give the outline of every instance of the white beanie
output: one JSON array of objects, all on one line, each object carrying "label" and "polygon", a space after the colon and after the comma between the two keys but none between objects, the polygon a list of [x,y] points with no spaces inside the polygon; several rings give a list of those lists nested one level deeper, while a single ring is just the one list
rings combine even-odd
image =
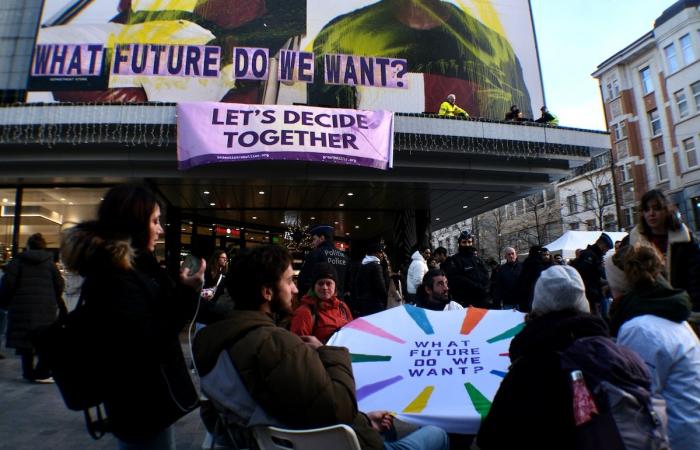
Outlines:
[{"label": "white beanie", "polygon": [[558,265],[554,265],[542,272],[535,286],[534,296],[532,306],[532,313],[543,314],[550,312],[571,309],[589,313],[590,309],[589,303],[585,295],[585,287],[582,279],[577,270],[570,266]]},{"label": "white beanie", "polygon": [[623,270],[616,266],[613,261],[614,253],[609,252],[604,261],[605,270],[606,274],[606,278],[611,289],[623,294],[630,292],[631,288]]}]

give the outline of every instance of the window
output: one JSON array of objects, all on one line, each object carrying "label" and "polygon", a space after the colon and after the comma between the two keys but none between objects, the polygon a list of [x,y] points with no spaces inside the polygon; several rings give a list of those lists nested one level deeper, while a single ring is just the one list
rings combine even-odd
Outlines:
[{"label": "window", "polygon": [[620,138],[622,139],[627,137],[626,122],[624,121],[619,123]]},{"label": "window", "polygon": [[619,83],[617,79],[611,79],[606,85],[608,101],[618,97],[620,94],[620,88]]},{"label": "window", "polygon": [[569,229],[572,230],[579,230],[580,226],[581,225],[577,222],[573,223],[570,223],[569,225]]},{"label": "window", "polygon": [[662,153],[655,156],[655,162],[657,167],[657,171],[658,181],[660,182],[664,181],[668,179],[668,172],[666,159],[664,154]]},{"label": "window", "polygon": [[689,169],[698,165],[698,161],[695,143],[693,137],[686,139],[682,141],[684,151],[688,167]]},{"label": "window", "polygon": [[650,68],[648,66],[640,70],[640,74],[643,92],[645,95],[650,93],[654,91],[654,88]]},{"label": "window", "polygon": [[657,136],[661,135],[661,120],[659,115],[658,110],[653,110],[648,113],[648,119],[650,123],[651,128],[652,136]]},{"label": "window", "polygon": [[694,99],[696,111],[700,111],[700,81],[696,82],[691,85],[691,89]]},{"label": "window", "polygon": [[617,159],[621,160],[629,156],[628,147],[628,143],[627,139],[616,143]]},{"label": "window", "polygon": [[622,202],[625,204],[633,203],[635,201],[634,194],[634,184],[632,183],[628,183],[622,186]]},{"label": "window", "polygon": [[592,190],[588,190],[583,192],[584,204],[584,210],[588,210],[593,209],[593,192]]},{"label": "window", "polygon": [[685,94],[683,90],[680,90],[674,93],[674,97],[678,108],[680,118],[684,118],[689,114],[687,102]]},{"label": "window", "polygon": [[600,200],[601,200],[602,205],[608,205],[612,203],[613,202],[612,187],[610,183],[604,185],[599,187]]},{"label": "window", "polygon": [[576,195],[572,195],[567,197],[567,202],[569,211],[569,215],[577,212],[577,200]]},{"label": "window", "polygon": [[624,183],[630,181],[632,181],[632,163],[628,163],[620,166],[620,170],[621,182]]},{"label": "window", "polygon": [[670,73],[676,72],[678,69],[678,64],[676,54],[675,45],[672,43],[664,48],[664,52],[666,56],[669,72]]},{"label": "window", "polygon": [[691,39],[689,34],[685,34],[687,35],[682,36],[679,40],[681,47],[683,58],[685,65],[692,63],[695,59],[692,43]]},{"label": "window", "polygon": [[610,104],[610,106],[611,114],[612,118],[616,118],[622,114],[621,103],[619,99],[618,99],[614,101]]},{"label": "window", "polygon": [[623,209],[623,225],[628,228],[633,226],[635,221],[634,216],[634,208],[630,207],[631,208],[627,208]]},{"label": "window", "polygon": [[596,223],[595,219],[589,219],[591,220],[587,220],[586,223],[587,230],[591,231],[596,230]]},{"label": "window", "polygon": [[612,214],[606,214],[603,218],[603,229],[606,231],[616,231],[616,223],[615,216]]},{"label": "window", "polygon": [[614,137],[616,141],[619,141],[620,139],[620,134],[619,127],[617,124],[613,124],[611,127],[611,133]]}]

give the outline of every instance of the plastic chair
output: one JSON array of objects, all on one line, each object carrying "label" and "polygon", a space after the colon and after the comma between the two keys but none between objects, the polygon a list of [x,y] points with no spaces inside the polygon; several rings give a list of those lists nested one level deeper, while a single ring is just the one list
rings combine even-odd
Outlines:
[{"label": "plastic chair", "polygon": [[361,450],[357,437],[353,429],[345,424],[339,424],[332,426],[314,429],[298,430],[291,430],[268,426],[258,426],[253,429],[253,435],[261,450],[287,450],[291,449],[300,450]]}]

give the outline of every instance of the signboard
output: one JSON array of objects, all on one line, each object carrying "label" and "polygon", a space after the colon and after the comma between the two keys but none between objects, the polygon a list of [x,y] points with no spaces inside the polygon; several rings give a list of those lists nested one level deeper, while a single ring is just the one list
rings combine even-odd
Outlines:
[{"label": "signboard", "polygon": [[361,411],[387,410],[397,413],[402,420],[420,425],[436,425],[451,433],[476,434],[482,419],[487,413],[497,390],[510,365],[508,354],[510,341],[524,326],[524,314],[514,311],[489,310],[470,307],[465,310],[438,312],[406,305],[354,320],[344,327],[332,337],[328,344],[347,347],[351,351],[358,404]]},{"label": "signboard", "polygon": [[177,153],[180,169],[187,169],[199,165],[224,162],[267,160],[300,160],[371,167],[381,169],[392,168],[393,154],[393,113],[386,111],[368,111],[277,105],[253,105],[207,102],[184,102],[177,105]]},{"label": "signboard", "polygon": [[448,94],[455,93],[458,104],[475,117],[501,119],[513,103],[529,116],[542,105],[541,79],[528,0],[424,0],[408,2],[378,0],[45,0],[29,79],[30,101],[52,101],[141,102],[212,101],[253,104],[304,104],[333,107],[408,112],[436,112]]}]

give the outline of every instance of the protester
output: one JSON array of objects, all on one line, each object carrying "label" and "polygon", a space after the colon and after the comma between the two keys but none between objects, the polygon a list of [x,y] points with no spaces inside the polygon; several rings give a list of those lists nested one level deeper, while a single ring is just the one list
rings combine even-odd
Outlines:
[{"label": "protester", "polygon": [[233,301],[225,286],[224,280],[226,276],[228,268],[228,256],[225,250],[221,249],[217,249],[210,256],[205,274],[205,280],[201,295],[201,301],[196,321],[200,324],[207,325],[225,318],[233,311]]},{"label": "protester", "polygon": [[384,253],[384,246],[380,243],[373,243],[368,246],[366,255],[357,271],[357,275],[355,278],[354,297],[353,304],[360,316],[372,314],[385,310],[387,307],[390,280],[387,266],[386,271],[381,262],[386,259]]},{"label": "protester", "polygon": [[466,308],[468,306],[487,307],[489,299],[489,278],[487,266],[478,255],[474,243],[474,235],[469,231],[462,231],[457,238],[458,244],[458,250],[456,254],[449,257],[443,264],[443,269],[447,275],[449,281],[453,299]]},{"label": "protester", "polygon": [[512,105],[509,110],[505,115],[504,120],[507,121],[514,121],[516,120],[520,117],[522,117],[522,114],[520,110],[517,105]]},{"label": "protester", "polygon": [[653,245],[646,243],[638,243],[632,246],[622,247],[618,253],[605,259],[605,267],[614,299],[611,311],[611,332],[620,344],[630,348],[639,354],[652,372],[652,393],[666,400],[670,443],[673,450],[689,450],[698,448],[697,438],[700,433],[700,342],[687,323],[691,308],[689,296],[684,290],[672,288],[663,275],[664,269],[663,258]]},{"label": "protester", "polygon": [[541,117],[534,122],[541,123],[556,126],[559,124],[558,118],[550,112],[546,106],[542,106],[540,110],[541,112]]},{"label": "protester", "polygon": [[459,303],[450,300],[448,282],[445,272],[440,269],[432,269],[427,272],[423,278],[421,287],[423,291],[418,295],[416,305],[423,308],[437,311],[460,310],[465,309]]},{"label": "protester", "polygon": [[521,272],[516,285],[516,298],[518,301],[518,309],[522,312],[528,312],[530,310],[534,295],[534,291],[536,283],[541,273],[551,265],[547,256],[549,253],[547,249],[537,245],[530,246],[528,257],[524,260]]},{"label": "protester", "polygon": [[614,245],[612,240],[608,234],[602,233],[595,243],[586,247],[579,255],[573,265],[579,272],[583,280],[586,287],[586,296],[590,304],[592,313],[602,316],[604,311],[605,291],[607,285],[603,263],[604,256]]},{"label": "protester", "polygon": [[427,273],[429,269],[427,264],[427,260],[430,256],[431,251],[429,246],[421,246],[411,255],[411,263],[409,266],[407,274],[407,302],[413,304],[416,302],[417,289],[418,289],[422,282],[423,276]]},{"label": "protester", "polygon": [[42,355],[38,355],[33,341],[37,332],[53,323],[57,319],[59,312],[64,315],[68,313],[62,296],[64,281],[53,260],[53,254],[46,250],[46,241],[39,232],[29,237],[26,250],[20,254],[5,266],[0,293],[0,307],[8,310],[8,322],[6,344],[7,348],[14,348],[21,357],[22,375],[26,381],[41,383],[53,383],[49,369],[46,365]]},{"label": "protester", "polygon": [[309,294],[303,296],[300,305],[294,310],[291,321],[290,331],[300,336],[315,336],[320,342],[325,343],[333,333],[354,319],[348,306],[336,296],[336,288],[337,274],[333,265],[326,263],[319,263],[315,265],[312,278],[313,282],[313,287]]},{"label": "protester", "polygon": [[505,263],[500,266],[497,271],[492,272],[491,279],[491,293],[493,301],[494,308],[513,309],[518,305],[517,290],[517,282],[522,270],[523,264],[517,260],[517,252],[513,247],[508,247],[504,249]]},{"label": "protester", "polygon": [[448,449],[447,434],[439,428],[426,426],[396,442],[383,441],[380,432],[389,430],[393,417],[388,411],[376,411],[365,414],[358,411],[349,351],[345,348],[324,345],[314,336],[301,337],[275,325],[274,316],[281,312],[291,312],[293,296],[298,292],[293,280],[292,258],[285,249],[275,246],[260,246],[242,258],[232,276],[226,281],[234,297],[237,312],[228,319],[205,328],[195,337],[194,354],[204,392],[226,408],[228,414],[236,423],[249,425],[270,424],[298,429],[322,427],[343,423],[353,428],[363,449]]},{"label": "protester", "polygon": [[483,421],[477,437],[477,444],[481,450],[527,449],[556,450],[578,448],[570,374],[563,370],[560,354],[576,343],[582,354],[593,353],[594,359],[588,358],[586,366],[603,375],[615,375],[622,379],[640,384],[649,383],[648,374],[642,361],[631,352],[614,344],[608,337],[608,328],[602,319],[590,314],[583,281],[576,270],[568,266],[552,266],[542,272],[536,284],[531,312],[522,331],[511,340],[509,352],[511,365],[496,394],[488,414]]},{"label": "protester", "polygon": [[439,111],[439,116],[449,117],[453,117],[460,116],[465,118],[469,118],[469,114],[464,110],[455,104],[456,100],[456,96],[453,94],[449,94],[446,99],[446,100],[441,103]]},{"label": "protester", "polygon": [[700,311],[700,248],[686,225],[681,222],[677,212],[673,210],[671,205],[665,195],[660,190],[650,190],[643,195],[641,200],[639,222],[630,233],[630,244],[634,245],[639,242],[651,242],[664,256],[667,279],[674,288],[684,289],[690,295],[693,311]]},{"label": "protester", "polygon": [[443,247],[439,247],[435,249],[435,250],[432,254],[432,255],[435,260],[437,264],[437,268],[441,268],[441,264],[446,260],[448,256],[447,253],[447,249]]},{"label": "protester", "polygon": [[153,254],[158,237],[163,231],[160,222],[161,209],[153,194],[144,187],[123,185],[108,190],[99,207],[97,221],[82,223],[65,231],[62,244],[62,258],[67,268],[85,277],[81,302],[90,309],[95,335],[87,336],[99,349],[92,363],[101,374],[102,393],[110,428],[117,438],[119,450],[175,449],[174,422],[198,406],[198,395],[190,378],[178,337],[184,325],[193,318],[206,267],[204,260],[196,274],[184,268],[179,275],[179,283],[175,283],[159,265]]}]

